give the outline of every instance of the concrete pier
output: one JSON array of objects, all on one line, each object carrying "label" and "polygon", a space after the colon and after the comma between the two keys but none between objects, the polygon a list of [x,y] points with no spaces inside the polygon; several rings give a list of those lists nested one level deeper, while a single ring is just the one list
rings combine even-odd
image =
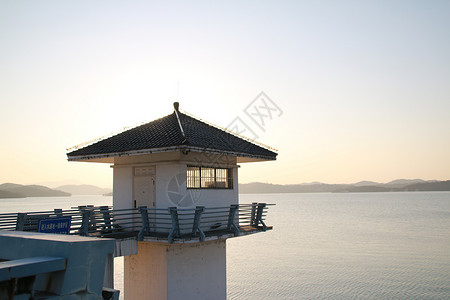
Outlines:
[{"label": "concrete pier", "polygon": [[209,242],[185,244],[170,244],[143,242],[138,242],[138,254],[124,257],[124,286],[127,299],[226,299],[226,240],[217,240]]}]

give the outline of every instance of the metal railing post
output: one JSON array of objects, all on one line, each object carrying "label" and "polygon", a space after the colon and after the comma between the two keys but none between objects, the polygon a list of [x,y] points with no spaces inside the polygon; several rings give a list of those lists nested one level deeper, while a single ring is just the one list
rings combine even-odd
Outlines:
[{"label": "metal railing post", "polygon": [[92,212],[90,209],[82,209],[81,211],[82,217],[82,221],[80,229],[80,235],[83,236],[89,236],[89,227],[90,219]]},{"label": "metal railing post", "polygon": [[18,213],[17,216],[16,227],[16,231],[22,231],[24,230],[25,222],[27,215],[26,213]]},{"label": "metal railing post", "polygon": [[265,223],[263,222],[262,218],[263,210],[266,205],[266,203],[259,203],[257,208],[256,225],[257,227],[259,223],[261,223],[263,228],[261,229],[264,231],[266,231],[267,227]]},{"label": "metal railing post", "polygon": [[235,223],[235,219],[236,211],[238,210],[239,206],[240,205],[232,204],[234,205],[230,205],[230,209],[229,213],[228,220],[227,230],[232,231],[233,231],[235,236],[238,236],[240,232],[239,228],[238,227]]},{"label": "metal railing post", "polygon": [[147,206],[141,206],[139,207],[138,208],[139,213],[140,212],[142,220],[142,227],[139,232],[138,235],[138,240],[143,242],[144,234],[150,235],[150,225],[149,221],[148,214]]},{"label": "metal railing post", "polygon": [[86,205],[82,206],[78,206],[78,210],[82,213],[86,210],[92,211],[91,212],[89,215],[89,225],[95,229],[97,226],[95,217],[95,213],[94,209],[95,209],[94,205]]},{"label": "metal railing post", "polygon": [[257,226],[256,221],[256,216],[257,204],[258,204],[257,202],[253,202],[252,204],[251,217],[250,225],[255,226]]},{"label": "metal railing post", "polygon": [[177,207],[169,207],[169,212],[171,216],[172,224],[172,228],[169,234],[168,239],[169,243],[173,243],[173,240],[174,236],[179,236],[180,234],[179,222],[178,217]]},{"label": "metal railing post", "polygon": [[108,206],[100,206],[100,212],[102,213],[104,221],[105,226],[105,230],[112,229],[111,216],[110,211]]},{"label": "metal railing post", "polygon": [[200,222],[201,216],[205,208],[204,206],[196,206],[195,211],[193,226],[192,231],[192,235],[195,236],[196,236],[198,232],[199,236],[199,240],[203,242],[205,239],[205,235],[203,231],[201,230],[200,226]]}]

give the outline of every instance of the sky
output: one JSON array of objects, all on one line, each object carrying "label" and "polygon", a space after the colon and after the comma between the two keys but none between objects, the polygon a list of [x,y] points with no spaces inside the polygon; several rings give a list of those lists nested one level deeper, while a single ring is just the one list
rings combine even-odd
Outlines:
[{"label": "sky", "polygon": [[[104,187],[112,187],[112,169],[106,164],[67,162],[67,148],[172,113],[174,100],[180,102],[180,110],[226,128],[238,118],[251,129],[256,140],[279,150],[277,161],[242,164],[238,181],[289,184],[309,182],[350,183],[365,180],[387,182],[398,178],[437,180],[450,180],[450,1],[167,1],[43,1],[0,0],[0,182],[27,184],[43,183],[52,187],[67,183],[92,184]],[[275,109],[260,127],[247,113],[257,105],[262,91]]]}]

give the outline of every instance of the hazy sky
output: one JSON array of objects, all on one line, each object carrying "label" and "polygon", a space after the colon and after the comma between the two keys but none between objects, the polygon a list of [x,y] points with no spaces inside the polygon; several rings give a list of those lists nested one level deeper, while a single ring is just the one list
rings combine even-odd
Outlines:
[{"label": "hazy sky", "polygon": [[[0,182],[57,184],[67,182],[76,182],[108,186],[112,185],[112,169],[106,164],[66,162],[66,148],[133,125],[165,116],[173,111],[172,102],[178,98],[182,110],[224,127],[239,116],[258,136],[258,140],[279,150],[278,161],[272,162],[243,164],[240,170],[240,182],[298,183],[316,181],[331,183],[347,183],[365,180],[386,182],[397,178],[450,179],[450,1],[189,1],[36,1],[0,1]],[[265,123],[264,131],[249,120],[244,110],[262,90],[283,110]]]}]

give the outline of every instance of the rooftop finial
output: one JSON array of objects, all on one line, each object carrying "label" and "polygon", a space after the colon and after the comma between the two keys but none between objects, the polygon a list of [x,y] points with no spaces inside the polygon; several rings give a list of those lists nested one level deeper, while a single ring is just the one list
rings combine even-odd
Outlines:
[{"label": "rooftop finial", "polygon": [[174,102],[173,104],[174,108],[178,113],[179,111],[179,102]]}]

